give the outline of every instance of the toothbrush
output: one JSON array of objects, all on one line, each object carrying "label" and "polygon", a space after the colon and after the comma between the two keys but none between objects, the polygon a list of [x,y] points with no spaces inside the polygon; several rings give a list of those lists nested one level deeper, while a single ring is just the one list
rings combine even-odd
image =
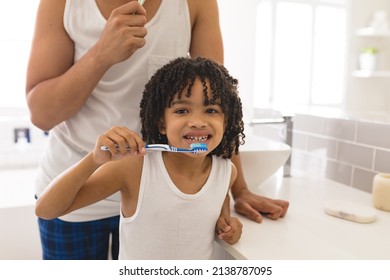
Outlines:
[{"label": "toothbrush", "polygon": [[164,144],[148,144],[145,146],[147,150],[163,151],[174,152],[182,152],[199,153],[203,153],[208,151],[207,145],[204,143],[192,143],[194,144],[190,144],[190,149],[183,148],[179,148],[171,146]]},{"label": "toothbrush", "polygon": [[[194,144],[190,144],[190,149],[173,147],[166,144],[148,144],[144,147],[148,150],[155,151],[180,152],[183,153],[187,152],[196,154],[197,153],[203,153],[208,151],[207,145],[204,143],[192,143]],[[106,151],[110,149],[106,146],[101,146],[101,150]]]},{"label": "toothbrush", "polygon": [[[138,2],[142,7],[143,5],[146,0],[138,0]],[[133,15],[136,15],[136,12],[134,12]]]}]

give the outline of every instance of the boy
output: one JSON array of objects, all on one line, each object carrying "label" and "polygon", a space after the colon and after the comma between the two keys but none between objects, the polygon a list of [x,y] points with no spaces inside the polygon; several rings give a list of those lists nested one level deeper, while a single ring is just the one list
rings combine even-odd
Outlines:
[{"label": "boy", "polygon": [[[215,230],[220,238],[231,244],[238,241],[242,232],[242,226],[238,219],[230,217],[229,199],[228,192],[237,175],[236,170],[230,159],[238,150],[244,136],[241,104],[237,90],[237,80],[231,77],[224,67],[210,60],[202,58],[178,58],[159,69],[146,86],[140,105],[141,109],[142,137],[125,127],[114,127],[98,138],[94,149],[75,165],[57,177],[39,198],[36,207],[36,213],[40,218],[51,219],[63,215],[101,200],[119,191],[121,196],[120,246],[119,259],[207,259],[211,257]],[[192,143],[203,143],[207,145],[208,151],[204,153],[178,153],[145,151],[145,142],[149,144],[159,143],[181,148],[189,148]],[[103,151],[100,146],[107,146],[110,151]]]}]

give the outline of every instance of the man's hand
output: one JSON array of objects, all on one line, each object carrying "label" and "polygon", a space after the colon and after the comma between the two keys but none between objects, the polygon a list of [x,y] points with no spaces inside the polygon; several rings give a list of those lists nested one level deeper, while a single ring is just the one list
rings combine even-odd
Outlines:
[{"label": "man's hand", "polygon": [[254,194],[247,190],[242,190],[234,199],[235,203],[234,207],[237,212],[248,217],[249,218],[254,221],[261,223],[264,215],[269,218],[275,220],[282,218],[286,215],[287,210],[289,206],[289,202],[284,200],[272,199]]}]

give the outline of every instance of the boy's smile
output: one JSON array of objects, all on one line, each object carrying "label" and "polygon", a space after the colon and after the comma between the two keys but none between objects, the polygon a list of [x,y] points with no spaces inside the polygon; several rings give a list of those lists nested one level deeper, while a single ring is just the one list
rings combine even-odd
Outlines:
[{"label": "boy's smile", "polygon": [[[183,89],[183,94],[179,100],[176,95],[172,102],[171,107],[165,109],[163,123],[159,133],[166,134],[168,140],[168,144],[176,147],[189,148],[190,144],[197,143],[205,143],[210,151],[216,148],[222,140],[225,124],[225,117],[221,107],[218,103],[205,105],[204,96],[204,90],[202,82],[197,78],[194,83],[189,97],[186,96],[187,88]],[[209,100],[211,100],[210,86],[207,80],[207,92]]]}]

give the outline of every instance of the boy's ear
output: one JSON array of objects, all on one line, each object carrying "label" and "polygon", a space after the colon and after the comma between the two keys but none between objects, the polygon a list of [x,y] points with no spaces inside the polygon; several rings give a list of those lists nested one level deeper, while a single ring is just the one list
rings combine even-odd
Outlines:
[{"label": "boy's ear", "polygon": [[162,134],[166,134],[165,124],[163,119],[160,119],[159,126],[159,133]]}]

